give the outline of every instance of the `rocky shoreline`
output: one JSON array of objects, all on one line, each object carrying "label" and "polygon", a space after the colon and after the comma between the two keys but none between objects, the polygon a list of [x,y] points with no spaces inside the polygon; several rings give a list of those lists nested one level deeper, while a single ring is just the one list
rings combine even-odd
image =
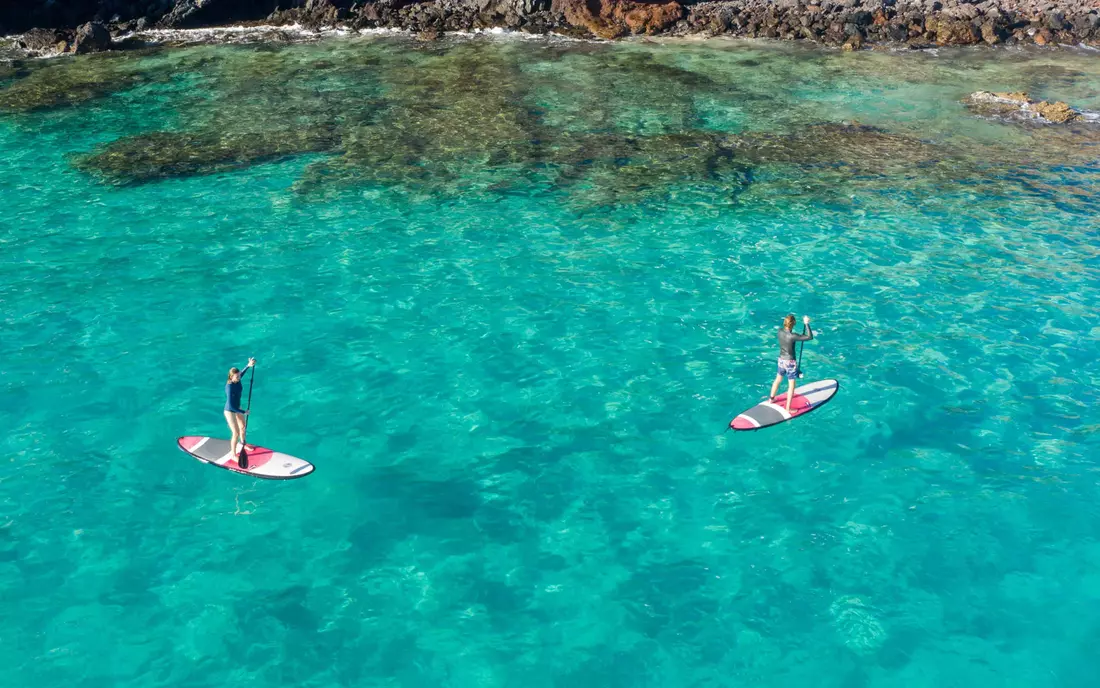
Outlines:
[{"label": "rocky shoreline", "polygon": [[152,29],[197,28],[237,25],[296,26],[315,31],[328,28],[355,30],[386,28],[409,31],[427,40],[448,32],[500,28],[536,34],[552,33],[581,38],[615,39],[635,35],[664,36],[730,36],[800,40],[852,50],[878,46],[920,48],[956,45],[1080,45],[1100,47],[1100,4],[1094,0],[714,0],[700,2],[613,0],[367,0],[61,0],[0,9],[0,35],[15,34],[14,47],[34,55],[107,50],[142,42],[134,37]]}]

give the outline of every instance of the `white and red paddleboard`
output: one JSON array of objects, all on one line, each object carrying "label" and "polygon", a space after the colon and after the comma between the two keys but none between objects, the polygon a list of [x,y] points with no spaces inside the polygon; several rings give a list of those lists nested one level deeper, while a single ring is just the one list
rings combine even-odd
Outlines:
[{"label": "white and red paddleboard", "polygon": [[729,424],[730,429],[741,431],[750,431],[772,426],[805,414],[827,403],[839,391],[839,383],[836,379],[812,382],[796,387],[791,401],[790,412],[786,411],[786,393],[780,395],[773,401],[764,401],[737,415]]},{"label": "white and red paddleboard", "polygon": [[238,464],[237,455],[230,453],[229,440],[198,436],[184,436],[177,439],[179,448],[202,462],[235,472],[263,479],[283,480],[301,478],[313,472],[315,467],[305,460],[258,446],[246,445],[245,449],[248,459],[248,468],[243,468]]}]

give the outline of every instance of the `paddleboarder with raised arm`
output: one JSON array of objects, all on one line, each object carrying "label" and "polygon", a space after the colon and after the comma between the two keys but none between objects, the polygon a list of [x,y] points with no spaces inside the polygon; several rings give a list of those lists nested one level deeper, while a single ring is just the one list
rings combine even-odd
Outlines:
[{"label": "paddleboarder with raised arm", "polygon": [[226,402],[224,408],[224,414],[231,433],[230,446],[230,452],[235,455],[242,454],[243,446],[239,447],[238,443],[244,441],[246,429],[248,411],[241,409],[240,405],[243,387],[241,380],[243,373],[254,366],[256,362],[254,358],[249,358],[247,365],[243,371],[235,367],[229,370],[227,382],[225,386]]},{"label": "paddleboarder with raised arm", "polygon": [[781,380],[785,378],[788,380],[788,389],[786,397],[786,412],[790,413],[792,399],[799,374],[799,366],[795,353],[795,343],[813,340],[813,332],[809,327],[810,319],[807,315],[803,317],[804,329],[802,334],[793,333],[793,328],[796,322],[794,314],[788,314],[784,319],[783,326],[779,329],[778,338],[780,350],[777,374],[772,385],[769,400],[774,402]]}]

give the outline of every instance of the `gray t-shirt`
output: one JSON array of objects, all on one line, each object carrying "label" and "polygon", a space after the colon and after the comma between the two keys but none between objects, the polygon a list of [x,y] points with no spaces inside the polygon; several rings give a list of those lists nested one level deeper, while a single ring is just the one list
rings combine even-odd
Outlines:
[{"label": "gray t-shirt", "polygon": [[785,360],[795,360],[795,342],[808,341],[813,339],[813,332],[808,326],[804,326],[804,334],[798,334],[783,327],[779,328],[778,337],[780,348],[780,354],[779,358]]}]

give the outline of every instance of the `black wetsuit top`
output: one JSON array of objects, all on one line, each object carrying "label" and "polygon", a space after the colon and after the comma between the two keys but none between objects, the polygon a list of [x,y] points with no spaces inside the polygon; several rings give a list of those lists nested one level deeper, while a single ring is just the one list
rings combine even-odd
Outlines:
[{"label": "black wetsuit top", "polygon": [[779,358],[783,360],[793,360],[796,358],[795,353],[795,342],[808,341],[813,339],[813,333],[807,324],[804,328],[804,334],[798,334],[788,330],[784,327],[779,328],[778,339],[780,347],[780,354]]},{"label": "black wetsuit top", "polygon": [[[242,383],[239,381],[235,383],[227,383],[225,387],[226,397],[226,402],[224,410],[239,414],[246,413],[240,407],[240,403],[243,387]],[[248,371],[248,366],[240,374],[243,379],[244,373]]]}]

